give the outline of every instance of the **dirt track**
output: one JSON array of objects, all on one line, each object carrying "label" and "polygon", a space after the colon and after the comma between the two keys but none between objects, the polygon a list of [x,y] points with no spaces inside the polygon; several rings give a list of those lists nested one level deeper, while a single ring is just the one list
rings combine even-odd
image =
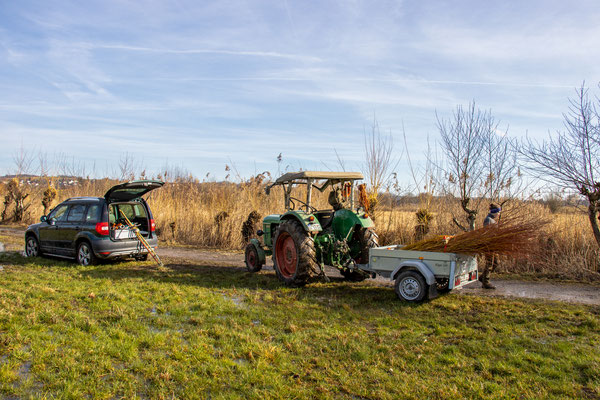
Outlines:
[{"label": "dirt track", "polygon": [[[540,282],[509,280],[493,280],[493,284],[497,286],[495,290],[484,290],[478,282],[466,286],[452,292],[458,295],[469,295],[492,296],[540,299],[595,305],[600,305],[600,287],[593,285]],[[164,247],[159,249],[158,254],[163,257],[179,258],[191,261],[209,263],[213,265],[222,265],[244,267],[243,256],[242,252],[223,252],[212,250],[201,250],[182,248],[174,248]],[[389,280],[381,278],[368,281],[378,285],[393,286]],[[340,277],[338,271],[329,267],[326,274],[331,277]],[[273,270],[273,265],[269,256],[264,270]]]},{"label": "dirt track", "polygon": [[[484,290],[478,282],[452,292],[458,295],[466,295],[495,296],[552,300],[593,305],[600,305],[600,286],[583,284],[573,284],[507,280],[497,280],[491,282],[496,286],[496,290]],[[161,257],[176,258],[194,262],[215,265],[244,267],[243,252],[221,251],[209,249],[200,249],[173,247],[159,247],[158,253]],[[16,240],[23,237],[23,229],[2,227],[0,230],[0,234],[10,236]],[[392,286],[391,281],[380,278],[367,281],[377,285]],[[327,275],[333,277],[340,277],[339,271],[328,267]],[[264,270],[273,270],[272,263],[269,256]],[[6,250],[19,250],[14,245],[6,246]]]}]

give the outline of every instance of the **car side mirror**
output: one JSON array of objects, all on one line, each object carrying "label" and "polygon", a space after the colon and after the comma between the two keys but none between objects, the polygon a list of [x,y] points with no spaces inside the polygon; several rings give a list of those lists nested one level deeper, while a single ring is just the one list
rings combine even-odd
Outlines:
[{"label": "car side mirror", "polygon": [[263,230],[260,230],[260,228],[257,232],[258,237],[259,236],[262,236],[264,234]]},{"label": "car side mirror", "polygon": [[48,219],[47,222],[51,225],[55,225],[57,220],[55,220],[57,219],[53,217],[53,218]]},{"label": "car side mirror", "polygon": [[45,215],[43,215],[40,219],[41,222],[46,222],[47,220],[47,216]]}]

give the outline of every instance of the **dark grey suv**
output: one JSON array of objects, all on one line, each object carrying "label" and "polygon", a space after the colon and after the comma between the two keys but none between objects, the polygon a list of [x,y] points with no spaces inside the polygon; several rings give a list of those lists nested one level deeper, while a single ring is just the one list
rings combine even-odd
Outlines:
[{"label": "dark grey suv", "polygon": [[94,197],[83,197],[71,198],[58,205],[46,216],[41,216],[41,222],[29,226],[25,233],[25,253],[29,258],[44,254],[62,257],[75,258],[80,265],[91,265],[99,258],[133,257],[139,260],[147,260],[147,251],[126,224],[120,212],[123,212],[132,223],[136,225],[151,247],[157,248],[157,238],[155,232],[155,223],[150,209],[147,203],[141,196],[164,185],[162,181],[148,180],[128,182],[114,186],[102,198]]}]

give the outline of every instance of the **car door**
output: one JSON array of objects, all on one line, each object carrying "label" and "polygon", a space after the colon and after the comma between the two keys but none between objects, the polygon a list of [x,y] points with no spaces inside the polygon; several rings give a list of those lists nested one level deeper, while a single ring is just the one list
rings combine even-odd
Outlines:
[{"label": "car door", "polygon": [[47,222],[42,224],[39,229],[40,243],[41,248],[50,252],[56,252],[58,244],[58,229],[57,222],[65,217],[69,206],[68,204],[61,204],[54,209],[47,217]]},{"label": "car door", "polygon": [[59,232],[58,236],[60,241],[59,245],[61,253],[68,255],[75,255],[75,240],[78,233],[83,227],[86,208],[86,204],[72,204],[69,209],[67,215],[66,220],[62,222],[58,228]]}]

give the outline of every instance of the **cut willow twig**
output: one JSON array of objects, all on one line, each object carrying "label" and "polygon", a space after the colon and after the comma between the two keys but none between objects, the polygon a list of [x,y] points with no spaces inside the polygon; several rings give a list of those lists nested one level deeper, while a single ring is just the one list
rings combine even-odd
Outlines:
[{"label": "cut willow twig", "polygon": [[453,236],[437,236],[429,238],[404,246],[403,250],[409,250],[456,253],[472,255],[491,255],[496,254],[503,255],[522,256],[532,252],[536,246],[538,237],[541,232],[541,227],[548,222],[537,220],[527,220],[523,218],[516,218],[510,220],[506,219],[497,224],[490,225]]}]

